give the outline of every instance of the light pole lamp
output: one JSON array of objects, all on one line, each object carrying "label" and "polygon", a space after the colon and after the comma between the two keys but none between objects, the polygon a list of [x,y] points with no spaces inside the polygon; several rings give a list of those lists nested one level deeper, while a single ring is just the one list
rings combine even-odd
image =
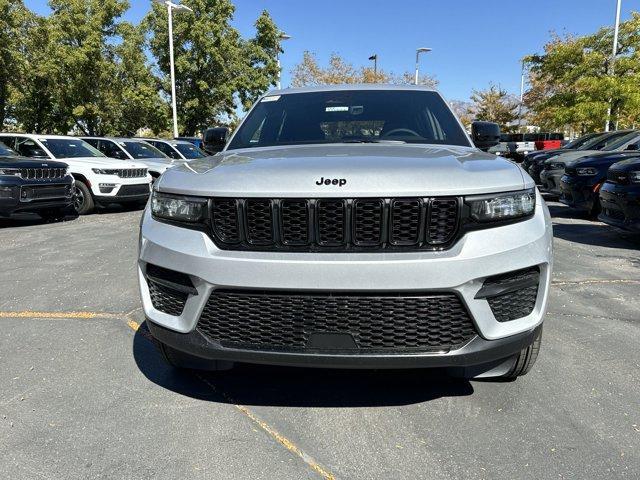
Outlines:
[{"label": "light pole lamp", "polygon": [[[277,89],[281,89],[281,73],[280,52],[280,48],[278,45],[277,55],[276,53],[277,61],[278,74],[277,81]],[[280,42],[288,40],[292,38],[291,36],[283,32],[281,32],[277,38],[281,41]]]},{"label": "light pole lamp", "polygon": [[424,53],[432,51],[432,49],[431,48],[421,47],[416,50],[415,72],[415,76],[414,83],[416,85],[418,85],[419,79],[419,57],[420,53]]},{"label": "light pole lamp", "polygon": [[173,134],[174,138],[179,136],[178,128],[177,115],[176,94],[175,77],[174,54],[172,17],[173,19],[173,10],[194,12],[192,9],[184,5],[174,3],[168,0],[154,0],[156,4],[166,5],[168,16],[168,29],[169,45],[170,67],[171,90],[173,125]]}]

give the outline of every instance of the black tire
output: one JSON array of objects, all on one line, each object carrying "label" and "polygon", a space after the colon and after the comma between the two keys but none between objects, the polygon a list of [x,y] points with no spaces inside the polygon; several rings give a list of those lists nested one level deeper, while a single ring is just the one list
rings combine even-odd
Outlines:
[{"label": "black tire", "polygon": [[66,216],[66,208],[51,208],[49,209],[45,209],[38,212],[39,215],[45,220],[51,222],[55,222],[63,220]]},{"label": "black tire", "polygon": [[595,220],[599,217],[598,216],[601,212],[601,206],[598,195],[596,196],[594,200],[593,205],[589,211],[589,215],[590,219]]},{"label": "black tire", "polygon": [[511,370],[501,377],[506,380],[513,380],[520,376],[526,375],[531,369],[535,363],[539,353],[541,345],[542,333],[542,327],[540,330],[536,338],[532,344],[525,348],[519,353],[515,363]]},{"label": "black tire", "polygon": [[75,186],[75,191],[73,197],[73,207],[75,211],[78,215],[85,215],[93,212],[95,207],[95,203],[91,192],[89,188],[84,183],[80,181],[76,181]]},{"label": "black tire", "polygon": [[234,365],[233,362],[225,361],[210,360],[188,354],[179,350],[173,348],[161,342],[157,341],[158,347],[163,358],[167,364],[177,369],[184,370],[224,371],[232,369]]}]

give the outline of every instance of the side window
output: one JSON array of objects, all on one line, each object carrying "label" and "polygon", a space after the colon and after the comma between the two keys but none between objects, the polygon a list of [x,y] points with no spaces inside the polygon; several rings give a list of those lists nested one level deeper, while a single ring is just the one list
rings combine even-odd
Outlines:
[{"label": "side window", "polygon": [[117,159],[126,160],[128,159],[126,153],[119,148],[115,143],[111,141],[101,140],[98,149],[108,157]]},{"label": "side window", "polygon": [[169,145],[163,142],[148,142],[150,143],[155,147],[157,148],[166,155],[174,159],[179,159],[181,158],[179,154]]},{"label": "side window", "polygon": [[16,150],[15,143],[16,145],[16,137],[6,137],[2,136],[4,137],[0,137],[0,141],[1,141],[8,147],[14,150]]},{"label": "side window", "polygon": [[26,157],[37,158],[48,158],[47,154],[34,140],[27,138],[17,138],[15,146],[16,151],[21,155]]}]

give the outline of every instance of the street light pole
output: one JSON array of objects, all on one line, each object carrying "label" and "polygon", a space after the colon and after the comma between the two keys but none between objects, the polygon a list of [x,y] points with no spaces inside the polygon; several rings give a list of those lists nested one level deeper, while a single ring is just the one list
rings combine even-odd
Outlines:
[{"label": "street light pole", "polygon": [[157,4],[167,5],[168,21],[169,53],[170,61],[170,72],[171,90],[172,106],[173,134],[174,138],[179,136],[177,117],[176,90],[175,79],[174,51],[173,34],[173,10],[181,11],[179,10],[194,12],[191,8],[180,4],[176,4],[167,0],[154,0]]},{"label": "street light pole", "polygon": [[171,3],[167,2],[169,38],[170,71],[172,106],[173,128],[173,135],[176,139],[179,135],[177,117],[176,88],[175,83],[174,51],[172,18],[173,16]]},{"label": "street light pole", "polygon": [[[616,12],[613,44],[612,51],[612,55],[610,63],[610,76],[614,75],[615,62],[617,53],[618,41],[619,29],[621,10],[621,0],[617,0],[616,8]],[[612,99],[610,99],[607,111],[607,115],[605,127],[605,132],[608,132],[610,128],[611,114],[611,107]]]},{"label": "street light pole", "polygon": [[374,76],[377,77],[377,61],[378,57],[376,53],[368,58],[368,60],[373,61],[374,61]]},{"label": "street light pole", "polygon": [[[280,52],[280,48],[278,45],[278,49],[276,57],[277,57],[278,78],[277,79],[277,89],[281,89],[281,73]],[[280,41],[283,41],[291,39],[292,37],[283,32],[281,32],[278,37]]]},{"label": "street light pole", "polygon": [[422,47],[416,50],[415,72],[414,84],[418,86],[419,78],[419,57],[420,53],[424,53],[429,52],[433,49],[430,48]]},{"label": "street light pole", "polygon": [[518,125],[520,130],[522,130],[522,117],[523,97],[524,93],[525,75],[525,62],[526,61],[522,60],[521,69],[521,76],[520,95],[520,99],[518,113],[518,118],[519,120]]}]

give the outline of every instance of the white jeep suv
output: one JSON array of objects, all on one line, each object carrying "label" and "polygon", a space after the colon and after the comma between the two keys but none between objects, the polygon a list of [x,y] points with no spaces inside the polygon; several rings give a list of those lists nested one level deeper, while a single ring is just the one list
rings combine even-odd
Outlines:
[{"label": "white jeep suv", "polygon": [[90,145],[80,139],[66,136],[29,134],[0,133],[0,140],[25,157],[60,160],[69,165],[69,171],[75,179],[74,210],[79,214],[87,214],[92,212],[96,205],[105,205],[113,203],[121,204],[134,202],[142,204],[149,198],[151,178],[145,165],[137,162],[116,160],[105,156]]},{"label": "white jeep suv", "polygon": [[[157,182],[142,221],[139,250],[139,283],[148,326],[168,362],[179,367],[221,369],[237,362],[344,368],[406,368],[447,367],[464,376],[500,376],[512,379],[530,370],[539,350],[552,268],[552,231],[549,213],[532,180],[517,164],[477,149],[439,93],[418,86],[348,85],[274,91],[259,99],[221,153],[168,170]],[[477,146],[487,148],[498,141],[500,131],[495,124],[475,123],[472,136]]]}]

